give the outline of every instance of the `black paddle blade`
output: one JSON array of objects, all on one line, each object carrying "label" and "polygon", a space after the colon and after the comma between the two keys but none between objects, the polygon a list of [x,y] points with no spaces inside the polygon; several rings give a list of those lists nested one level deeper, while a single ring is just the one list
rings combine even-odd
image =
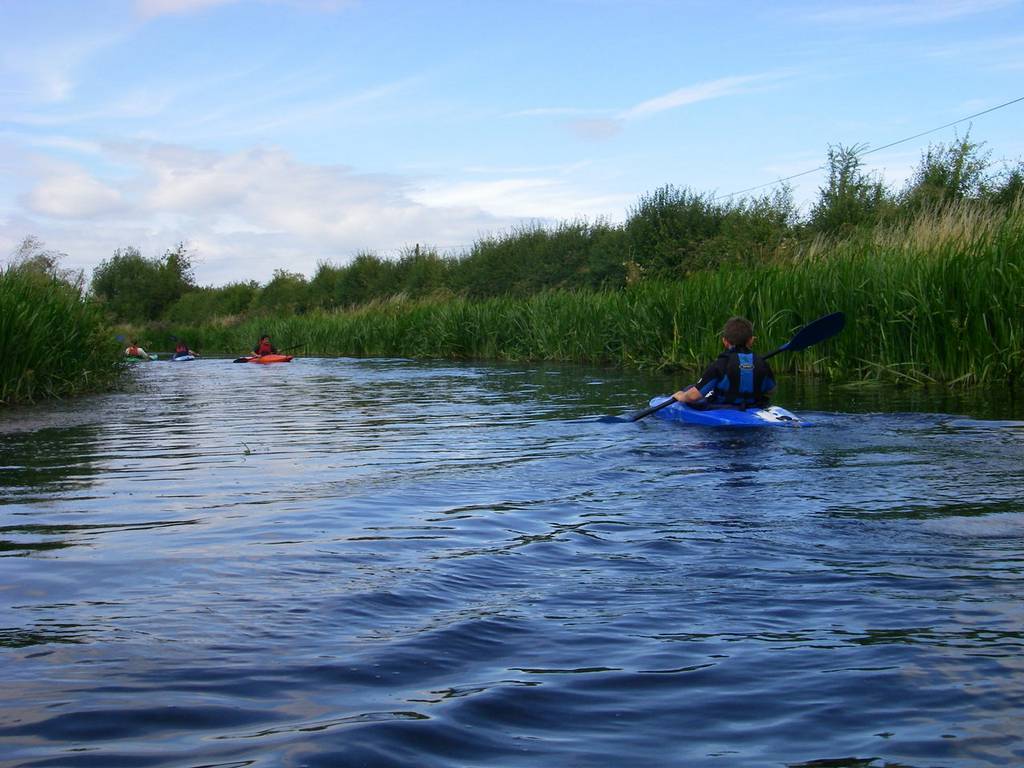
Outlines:
[{"label": "black paddle blade", "polygon": [[846,315],[842,312],[836,312],[820,318],[806,325],[798,331],[784,349],[788,351],[799,351],[828,339],[840,333],[846,324]]},{"label": "black paddle blade", "polygon": [[627,423],[632,421],[631,419],[627,418],[605,415],[607,416],[601,416],[595,420],[601,423]]},{"label": "black paddle blade", "polygon": [[235,363],[243,363],[248,362],[249,358],[247,357],[241,357],[234,360],[232,361]]}]

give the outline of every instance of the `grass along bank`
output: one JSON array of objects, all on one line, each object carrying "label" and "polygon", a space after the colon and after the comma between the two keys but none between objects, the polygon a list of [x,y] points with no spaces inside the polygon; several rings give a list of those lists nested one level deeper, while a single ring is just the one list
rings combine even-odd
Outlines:
[{"label": "grass along bank", "polygon": [[80,286],[29,267],[13,266],[0,271],[0,404],[31,401],[51,397],[60,397],[111,388],[119,377],[121,352],[101,308],[84,297]]},{"label": "grass along bank", "polygon": [[777,369],[848,379],[886,379],[964,384],[1019,381],[1024,368],[1024,208],[1020,204],[1003,209],[964,205],[927,213],[902,224],[860,231],[840,240],[819,239],[788,261],[744,268],[733,266],[695,274],[682,281],[642,281],[617,291],[551,291],[523,298],[431,298],[411,300],[399,296],[355,309],[189,326],[151,327],[141,333],[151,344],[170,346],[172,335],[207,353],[237,354],[251,347],[260,333],[270,333],[278,347],[305,343],[299,354],[496,360],[557,361],[662,369],[699,369],[717,351],[717,331],[728,316],[741,313],[755,321],[761,350],[770,350],[787,341],[797,327],[831,311],[846,311],[850,323],[842,335],[819,348],[775,359]]}]

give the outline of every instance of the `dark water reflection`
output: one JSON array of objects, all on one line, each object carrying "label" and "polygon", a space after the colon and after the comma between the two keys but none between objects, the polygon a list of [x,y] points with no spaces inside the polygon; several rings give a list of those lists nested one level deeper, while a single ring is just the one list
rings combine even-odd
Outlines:
[{"label": "dark water reflection", "polygon": [[3,413],[0,440],[0,766],[156,766],[963,766],[1024,764],[1022,578],[1024,571],[1024,406],[1005,397],[788,384],[780,401],[819,422],[812,430],[723,433],[652,420],[609,426],[590,417],[635,409],[679,382],[590,370],[412,364],[401,361],[306,360],[265,368],[206,361],[138,368],[138,391]]}]

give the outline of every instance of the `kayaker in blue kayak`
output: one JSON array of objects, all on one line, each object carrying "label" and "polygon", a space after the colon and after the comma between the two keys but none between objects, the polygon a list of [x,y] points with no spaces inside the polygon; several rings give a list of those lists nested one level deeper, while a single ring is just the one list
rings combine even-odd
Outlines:
[{"label": "kayaker in blue kayak", "polygon": [[728,320],[723,328],[721,341],[725,350],[708,366],[696,385],[673,393],[674,400],[698,407],[702,405],[741,408],[755,407],[762,408],[768,406],[768,398],[775,387],[774,376],[767,362],[751,350],[756,339],[751,321],[741,317],[733,317]]}]

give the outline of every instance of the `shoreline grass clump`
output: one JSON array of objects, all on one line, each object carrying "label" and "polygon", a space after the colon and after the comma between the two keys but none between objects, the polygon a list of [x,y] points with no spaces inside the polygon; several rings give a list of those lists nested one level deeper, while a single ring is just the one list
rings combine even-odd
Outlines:
[{"label": "shoreline grass clump", "polygon": [[850,322],[844,333],[821,348],[775,359],[774,366],[781,371],[855,380],[877,379],[961,385],[1019,381],[1024,373],[1024,204],[1008,208],[980,208],[976,205],[944,206],[890,226],[856,231],[841,239],[817,240],[793,258],[749,267],[735,265],[697,273],[681,280],[643,280],[619,290],[557,290],[520,297],[471,298],[450,296],[377,300],[356,308],[189,326],[150,327],[146,333],[160,344],[174,334],[200,350],[233,354],[250,347],[261,333],[270,333],[278,347],[303,343],[302,355],[383,356],[511,361],[553,361],[668,370],[701,368],[717,351],[717,331],[729,315],[742,314],[755,321],[759,349],[767,351],[787,341],[798,327],[830,311],[846,311]]},{"label": "shoreline grass clump", "polygon": [[115,385],[121,369],[121,352],[107,323],[104,311],[84,295],[80,285],[26,265],[16,265],[0,270],[0,405],[66,396],[107,389]]}]

